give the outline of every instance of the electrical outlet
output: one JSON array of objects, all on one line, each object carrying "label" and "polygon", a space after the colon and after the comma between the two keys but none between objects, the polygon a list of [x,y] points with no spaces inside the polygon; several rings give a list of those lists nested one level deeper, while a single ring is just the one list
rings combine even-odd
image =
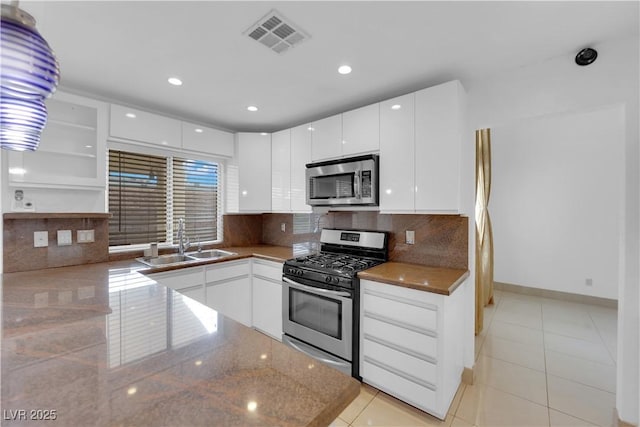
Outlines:
[{"label": "electrical outlet", "polygon": [[585,285],[588,286],[593,286],[593,279],[591,278],[586,278],[585,281]]},{"label": "electrical outlet", "polygon": [[415,244],[415,231],[411,230],[407,230],[406,233],[406,244],[411,244],[411,245]]},{"label": "electrical outlet", "polygon": [[62,246],[71,245],[72,243],[72,237],[71,230],[58,230],[57,233],[57,242],[58,246]]},{"label": "electrical outlet", "polygon": [[46,231],[37,231],[35,232],[34,233],[34,247],[47,247],[48,245],[48,232]]},{"label": "electrical outlet", "polygon": [[281,223],[281,232],[286,232],[286,223]]},{"label": "electrical outlet", "polygon": [[95,241],[95,233],[93,229],[89,230],[77,230],[77,239],[76,239],[78,243],[90,243]]}]

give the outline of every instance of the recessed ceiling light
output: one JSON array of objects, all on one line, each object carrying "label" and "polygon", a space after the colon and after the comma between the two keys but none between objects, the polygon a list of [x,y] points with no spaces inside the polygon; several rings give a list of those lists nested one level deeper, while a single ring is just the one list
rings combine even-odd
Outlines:
[{"label": "recessed ceiling light", "polygon": [[261,132],[260,135],[262,136],[266,136],[269,134],[265,132]]},{"label": "recessed ceiling light", "polygon": [[314,127],[310,126],[306,129],[309,131],[314,131],[315,129]]},{"label": "recessed ceiling light", "polygon": [[259,109],[255,106],[251,105],[247,107],[247,110],[253,112],[259,111],[257,110]]},{"label": "recessed ceiling light", "polygon": [[196,128],[194,131],[197,133],[203,133],[203,129],[199,128]]},{"label": "recessed ceiling light", "polygon": [[183,84],[182,80],[176,77],[172,77],[168,78],[168,83],[175,86],[180,86]]},{"label": "recessed ceiling light", "polygon": [[93,148],[93,146],[91,145],[85,145],[85,148]]},{"label": "recessed ceiling light", "polygon": [[341,74],[345,75],[351,73],[352,69],[349,65],[343,65],[338,68],[338,72]]},{"label": "recessed ceiling light", "polygon": [[129,113],[131,112],[125,114],[127,118],[136,118],[136,115],[133,113]]},{"label": "recessed ceiling light", "polygon": [[398,110],[402,108],[403,107],[399,104],[395,104],[391,106],[391,109],[394,110]]}]

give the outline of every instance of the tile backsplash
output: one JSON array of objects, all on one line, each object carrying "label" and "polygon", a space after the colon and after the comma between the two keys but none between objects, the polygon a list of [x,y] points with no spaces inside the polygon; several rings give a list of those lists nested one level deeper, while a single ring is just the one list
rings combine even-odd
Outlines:
[{"label": "tile backsplash", "polygon": [[[55,214],[49,218],[35,218],[28,215],[24,218],[4,217],[3,250],[3,269],[5,273],[81,264],[85,264],[108,261],[108,217],[84,217],[73,214],[66,218],[61,217],[61,214]],[[61,246],[57,244],[57,230],[71,230],[72,244]],[[94,242],[88,243],[77,243],[77,230],[94,230]],[[47,232],[48,246],[44,247],[34,247],[34,234],[37,231]]]},{"label": "tile backsplash", "polygon": [[[388,231],[390,250],[389,257],[391,261],[403,262],[433,266],[468,269],[468,218],[459,215],[385,214],[364,212],[331,212],[324,214],[262,214],[262,243],[287,247],[293,244],[319,240],[321,228],[343,228]],[[406,230],[413,230],[415,234],[415,244],[405,244],[405,234]],[[282,231],[282,224],[285,224],[285,231]]]},{"label": "tile backsplash", "polygon": [[[468,269],[468,217],[456,215],[420,215],[380,214],[376,212],[355,212],[331,212],[323,214],[233,214],[224,216],[224,241],[215,247],[250,246],[263,244],[287,247],[303,243],[319,244],[321,228],[339,228],[389,231],[390,260],[424,265]],[[4,218],[3,254],[4,272],[26,271],[61,266],[109,261],[108,230],[108,218],[83,218],[79,217],[61,218],[59,213],[55,218]],[[72,230],[73,244],[68,246],[57,246],[57,230]],[[95,229],[95,243],[77,243],[77,230]],[[33,231],[47,231],[49,247],[34,248]],[[405,244],[405,233],[408,229],[415,231],[415,244]],[[143,254],[139,253],[121,253],[111,259],[132,258]]]}]

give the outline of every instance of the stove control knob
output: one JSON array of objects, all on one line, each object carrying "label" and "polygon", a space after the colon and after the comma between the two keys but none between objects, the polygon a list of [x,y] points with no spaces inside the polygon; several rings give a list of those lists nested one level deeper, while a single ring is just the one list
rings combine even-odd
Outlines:
[{"label": "stove control knob", "polygon": [[340,279],[338,277],[334,277],[333,279],[333,283],[338,284],[339,284]]},{"label": "stove control knob", "polygon": [[297,269],[296,275],[301,277],[301,275],[302,277],[304,273],[303,270],[299,269],[298,271]]},{"label": "stove control knob", "polygon": [[332,281],[332,277],[330,276],[326,276],[325,278],[325,282],[327,283],[331,283]]}]

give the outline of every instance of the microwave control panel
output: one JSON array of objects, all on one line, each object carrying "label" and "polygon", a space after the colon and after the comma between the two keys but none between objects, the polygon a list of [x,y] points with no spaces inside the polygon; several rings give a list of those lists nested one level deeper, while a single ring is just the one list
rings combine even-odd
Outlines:
[{"label": "microwave control panel", "polygon": [[363,198],[370,198],[372,195],[372,176],[371,178],[372,173],[371,170],[363,170],[362,173],[361,193]]}]

